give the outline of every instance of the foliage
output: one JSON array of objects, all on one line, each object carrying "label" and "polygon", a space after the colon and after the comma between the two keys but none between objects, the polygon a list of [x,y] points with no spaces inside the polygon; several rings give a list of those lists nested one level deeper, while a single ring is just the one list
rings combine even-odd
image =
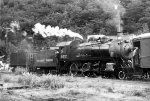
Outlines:
[{"label": "foliage", "polygon": [[98,6],[95,2],[95,0],[93,2],[90,0],[79,0],[75,1],[71,0],[12,0],[1,0],[1,5],[2,9],[0,10],[1,14],[1,22],[0,22],[3,27],[8,27],[10,22],[14,20],[15,22],[15,20],[20,22],[22,30],[26,30],[29,34],[33,34],[31,30],[31,29],[35,23],[39,22],[43,24],[54,26],[59,26],[62,28],[71,28],[80,33],[84,35],[85,35],[89,32],[87,32],[81,30],[79,30],[83,28],[88,29],[90,26],[90,30],[94,28],[94,30],[90,31],[91,35],[92,33],[96,33],[98,34],[101,28],[105,26],[106,26],[107,17],[105,12],[103,12],[102,8]]},{"label": "foliage", "polygon": [[[117,20],[117,12],[115,11],[114,4],[119,2],[119,0],[0,0],[0,35],[0,39],[5,39],[5,36],[4,38],[6,32],[1,29],[6,28],[8,28],[12,20],[13,21],[17,21],[19,22],[21,27],[20,31],[15,34],[16,35],[10,33],[8,39],[8,41],[12,43],[13,45],[17,46],[19,42],[23,39],[21,35],[22,31],[25,31],[29,34],[27,35],[33,37],[33,33],[32,29],[36,23],[39,23],[52,26],[52,27],[59,26],[59,28],[66,28],[78,33],[85,37],[88,35],[95,34],[113,35],[117,35],[117,23],[119,23],[114,20]],[[148,32],[150,27],[150,0],[120,0],[120,4],[117,4],[120,6],[119,11],[121,15],[119,19],[123,19],[120,22],[124,33],[134,33],[136,34],[144,32]],[[46,43],[46,46],[53,46],[59,41],[67,40],[70,39],[66,37],[63,39],[55,38],[55,35],[54,37],[44,40],[39,37],[39,40],[37,40],[38,45],[41,46]]]},{"label": "foliage", "polygon": [[123,19],[124,23],[124,31],[130,33],[138,33],[138,31],[144,32],[144,29],[142,28],[144,23],[148,24],[149,29],[150,27],[150,13],[149,15],[150,11],[149,7],[150,5],[150,0],[125,0],[123,1],[128,1],[127,5],[126,6],[126,13],[123,18],[124,20]]}]

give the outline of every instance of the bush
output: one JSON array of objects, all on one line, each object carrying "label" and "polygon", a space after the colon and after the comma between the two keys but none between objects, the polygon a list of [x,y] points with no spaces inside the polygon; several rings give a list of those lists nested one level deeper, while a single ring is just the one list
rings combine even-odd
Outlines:
[{"label": "bush", "polygon": [[31,88],[36,87],[41,87],[54,89],[63,88],[65,84],[64,81],[65,83],[65,79],[62,79],[64,78],[59,76],[53,75],[45,75],[39,76],[35,74],[28,73],[24,73],[21,75],[5,75],[1,76],[0,74],[0,78],[2,78],[2,81],[7,82],[16,82],[26,86],[30,86]]},{"label": "bush", "polygon": [[114,89],[112,87],[108,87],[108,92],[113,93],[114,93]]},{"label": "bush", "polygon": [[46,75],[38,76],[34,74],[26,73],[25,72],[22,76],[18,77],[18,81],[17,82],[22,84],[25,85],[29,85],[31,87],[42,87],[54,89],[61,88],[65,87],[64,86],[64,81],[62,80],[61,79],[59,76],[50,75]]},{"label": "bush", "polygon": [[4,76],[2,76],[2,82],[3,80],[6,84],[7,83],[12,81],[12,76],[6,75]]},{"label": "bush", "polygon": [[27,73],[27,69],[24,67],[18,67],[13,69],[16,69],[14,71],[16,75],[19,75],[23,73]]},{"label": "bush", "polygon": [[134,91],[132,95],[135,96],[141,97],[145,97],[145,94],[141,91]]}]

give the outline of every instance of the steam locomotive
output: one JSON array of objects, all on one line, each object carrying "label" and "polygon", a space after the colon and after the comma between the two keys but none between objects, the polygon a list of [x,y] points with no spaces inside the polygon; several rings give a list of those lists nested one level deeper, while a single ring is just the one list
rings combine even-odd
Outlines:
[{"label": "steam locomotive", "polygon": [[27,68],[31,71],[38,71],[36,70],[42,71],[47,73],[51,71],[55,71],[58,73],[67,73],[74,76],[78,75],[87,76],[95,76],[100,75],[103,77],[109,77],[114,76],[118,78],[119,79],[123,79],[130,78],[133,76],[142,76],[145,78],[150,78],[150,44],[149,46],[150,40],[150,33],[148,33],[137,36],[131,40],[130,41],[121,39],[111,40],[100,39],[99,41],[95,42],[85,42],[83,43],[78,40],[71,41],[65,42],[61,42],[56,45],[56,47],[52,47],[49,49],[42,50],[38,51],[28,52],[23,51],[19,51],[10,55],[10,65],[11,67],[15,67],[19,66]]}]

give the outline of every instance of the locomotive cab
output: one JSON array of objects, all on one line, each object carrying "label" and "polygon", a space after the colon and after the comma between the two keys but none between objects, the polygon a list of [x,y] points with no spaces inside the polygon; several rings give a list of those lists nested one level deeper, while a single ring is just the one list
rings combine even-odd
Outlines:
[{"label": "locomotive cab", "polygon": [[133,60],[134,66],[138,66],[137,65],[141,67],[141,68],[145,68],[149,69],[150,67],[150,44],[149,46],[150,42],[150,33],[145,34],[141,35],[140,35],[133,39],[133,47],[137,47],[138,49],[137,55],[136,53],[135,56]]},{"label": "locomotive cab", "polygon": [[137,48],[136,49],[134,52],[133,57],[133,65],[139,67],[140,67],[140,49],[141,51],[140,45],[140,41],[134,41],[133,43],[133,47]]},{"label": "locomotive cab", "polygon": [[133,58],[133,67],[134,67],[136,72],[140,72],[137,70],[143,71],[139,73],[143,73],[145,77],[150,77],[149,74],[150,76],[150,33],[144,33],[146,34],[142,34],[137,36],[133,39],[133,47],[137,48],[137,50]]}]

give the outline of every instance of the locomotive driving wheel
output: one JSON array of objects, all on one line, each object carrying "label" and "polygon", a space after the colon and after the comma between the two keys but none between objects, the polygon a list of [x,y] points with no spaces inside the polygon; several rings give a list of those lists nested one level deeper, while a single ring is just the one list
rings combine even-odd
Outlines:
[{"label": "locomotive driving wheel", "polygon": [[118,78],[121,80],[126,79],[126,73],[122,70],[121,69],[118,73]]},{"label": "locomotive driving wheel", "polygon": [[145,72],[143,76],[144,79],[150,79],[150,73],[149,72]]},{"label": "locomotive driving wheel", "polygon": [[81,71],[83,76],[88,76],[89,78],[90,74],[90,67],[91,69],[90,63],[84,63],[82,66]]},{"label": "locomotive driving wheel", "polygon": [[76,76],[78,73],[78,68],[77,64],[73,63],[70,65],[69,75],[74,76]]}]

